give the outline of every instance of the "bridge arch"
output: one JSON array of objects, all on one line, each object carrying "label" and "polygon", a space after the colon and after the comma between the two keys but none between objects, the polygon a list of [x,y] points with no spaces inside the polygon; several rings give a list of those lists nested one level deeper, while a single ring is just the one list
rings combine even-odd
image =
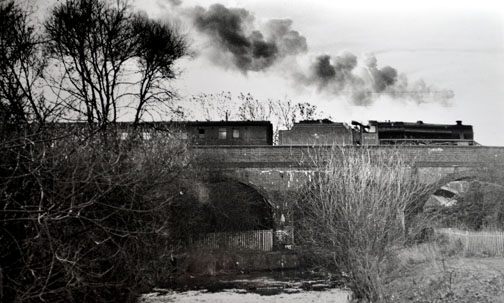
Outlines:
[{"label": "bridge arch", "polygon": [[433,185],[429,197],[425,202],[424,206],[422,207],[424,210],[432,207],[443,206],[451,206],[456,203],[458,198],[464,195],[469,188],[471,183],[472,182],[478,179],[478,172],[474,169],[463,169],[465,170],[454,171],[443,176],[436,181]]},{"label": "bridge arch", "polygon": [[475,180],[478,176],[478,172],[474,169],[465,169],[467,170],[455,171],[444,176],[437,182],[436,183],[440,185],[443,185],[450,182],[457,181],[470,181]]},{"label": "bridge arch", "polygon": [[274,229],[275,225],[274,214],[274,208],[266,191],[258,186],[251,183],[246,180],[242,180],[221,174],[201,174],[196,178],[186,181],[190,183],[186,188],[190,191],[189,198],[195,206],[200,210],[201,219],[202,232],[232,232],[254,230]]}]

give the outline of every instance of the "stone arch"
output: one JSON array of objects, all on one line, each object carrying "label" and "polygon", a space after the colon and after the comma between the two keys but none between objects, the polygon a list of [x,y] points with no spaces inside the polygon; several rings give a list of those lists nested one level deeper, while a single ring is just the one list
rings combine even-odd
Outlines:
[{"label": "stone arch", "polygon": [[267,193],[265,190],[249,182],[221,174],[200,175],[197,179],[192,180],[191,190],[193,199],[201,210],[201,215],[204,217],[201,223],[204,228],[205,232],[232,232],[249,230],[274,229],[274,210]]},{"label": "stone arch", "polygon": [[[498,170],[500,167],[495,168],[487,166],[482,166],[467,170],[448,174],[437,182],[437,189],[444,190],[441,192],[450,194],[446,184],[461,182],[465,182],[465,189],[461,192],[455,191],[455,195],[441,202],[429,200],[430,203],[426,203],[424,210],[429,213],[438,214],[442,214],[443,222],[447,226],[454,226],[461,225],[469,229],[477,230],[483,227],[502,228],[504,221],[504,207],[502,204],[502,194],[504,191],[504,185],[499,177],[502,176]],[[434,195],[440,195],[438,190]],[[498,174],[495,175],[496,170]]]},{"label": "stone arch", "polygon": [[455,172],[448,174],[440,179],[437,183],[438,184],[445,184],[449,182],[456,181],[469,180],[473,180],[477,178],[477,172],[473,169],[469,169],[467,170],[455,171]]},{"label": "stone arch", "polygon": [[450,206],[457,202],[457,199],[460,195],[465,193],[469,187],[469,183],[477,179],[477,175],[476,171],[472,169],[467,170],[455,171],[451,173],[444,176],[437,181],[433,187],[429,198],[426,202],[424,207],[431,207],[437,205]]},{"label": "stone arch", "polygon": [[242,181],[238,179],[231,179],[229,180],[233,180],[236,182],[244,185],[253,189],[261,195],[265,204],[272,209],[274,209],[274,206],[270,197],[269,193],[263,188],[248,181]]}]

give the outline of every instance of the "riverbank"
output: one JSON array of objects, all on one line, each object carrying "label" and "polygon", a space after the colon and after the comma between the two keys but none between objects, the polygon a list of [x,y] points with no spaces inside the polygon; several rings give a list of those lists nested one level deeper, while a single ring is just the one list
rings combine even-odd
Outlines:
[{"label": "riverbank", "polygon": [[389,296],[386,302],[397,303],[418,303],[422,302],[451,303],[504,303],[504,257],[467,257],[453,256],[434,260],[427,259],[421,262],[411,262],[401,270],[401,277],[392,281],[387,287]]}]

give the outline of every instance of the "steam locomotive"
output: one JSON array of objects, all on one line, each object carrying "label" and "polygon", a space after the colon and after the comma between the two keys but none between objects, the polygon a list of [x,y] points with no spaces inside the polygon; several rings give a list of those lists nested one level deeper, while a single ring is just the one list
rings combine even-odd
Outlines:
[{"label": "steam locomotive", "polygon": [[288,131],[280,131],[279,142],[280,145],[301,145],[310,144],[315,145],[328,144],[351,145],[395,145],[399,144],[408,145],[475,145],[473,134],[473,130],[471,125],[463,125],[461,121],[456,121],[455,125],[441,124],[431,124],[418,121],[416,123],[406,122],[388,122],[369,121],[367,125],[352,120],[352,127],[345,123],[336,123],[329,120],[318,120],[316,121],[303,121],[296,123],[292,129]]},{"label": "steam locomotive", "polygon": [[394,145],[398,144],[419,145],[460,145],[462,146],[475,145],[474,138],[473,129],[471,125],[463,125],[461,120],[457,120],[455,125],[443,124],[431,124],[418,121],[416,123],[406,122],[387,122],[369,121],[368,126],[354,121],[351,124],[356,126],[354,140],[354,144],[365,145]]}]

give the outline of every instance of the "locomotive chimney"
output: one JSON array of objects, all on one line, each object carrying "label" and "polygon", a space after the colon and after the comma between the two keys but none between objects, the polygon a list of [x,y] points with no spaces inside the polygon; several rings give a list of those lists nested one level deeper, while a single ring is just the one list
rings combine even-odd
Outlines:
[{"label": "locomotive chimney", "polygon": [[461,124],[462,126],[462,120],[456,120],[456,124],[460,126]]}]

